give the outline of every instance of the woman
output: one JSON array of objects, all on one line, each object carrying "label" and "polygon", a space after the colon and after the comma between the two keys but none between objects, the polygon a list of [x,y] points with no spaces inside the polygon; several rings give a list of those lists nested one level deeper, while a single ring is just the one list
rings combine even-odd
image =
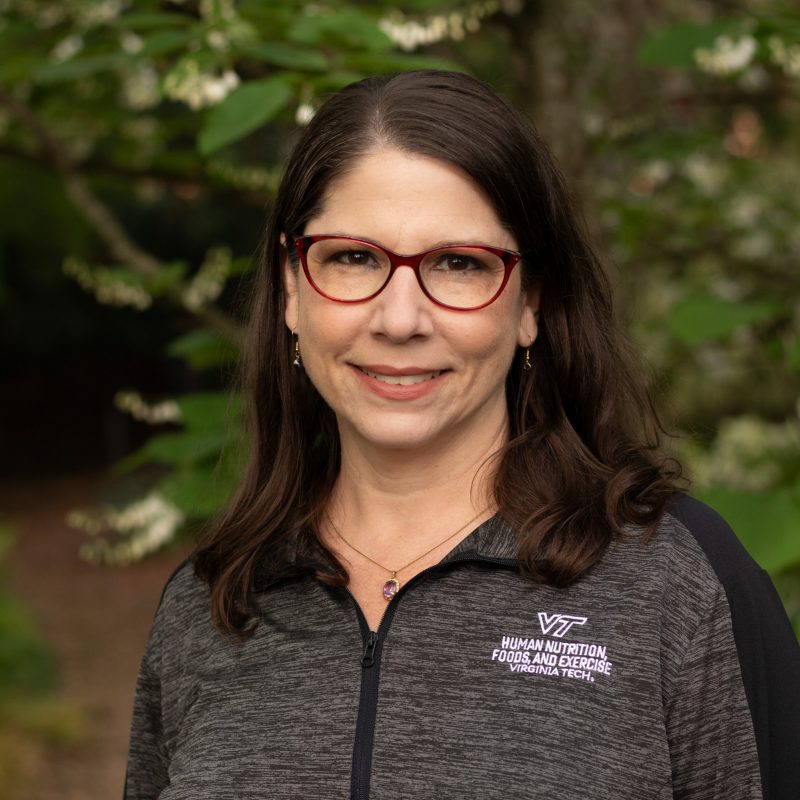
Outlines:
[{"label": "woman", "polygon": [[254,298],[246,368],[252,438],[250,461],[239,492],[204,544],[168,582],[141,667],[134,717],[126,796],[136,798],[374,797],[746,798],[800,796],[798,772],[790,750],[797,738],[798,657],[796,642],[770,584],[714,512],[674,492],[675,469],[657,454],[658,424],[613,322],[609,288],[578,224],[554,161],[528,124],[488,87],[464,75],[425,71],[358,82],[329,99],[309,125],[290,159],[271,218]]}]

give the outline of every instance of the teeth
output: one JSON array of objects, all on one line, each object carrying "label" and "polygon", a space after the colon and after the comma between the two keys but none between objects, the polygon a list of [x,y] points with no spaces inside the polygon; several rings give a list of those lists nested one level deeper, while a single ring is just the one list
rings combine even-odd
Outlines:
[{"label": "teeth", "polygon": [[393,385],[412,385],[427,381],[437,377],[442,374],[442,370],[428,373],[413,375],[384,375],[371,372],[367,369],[361,368],[362,371],[369,376],[382,382]]}]

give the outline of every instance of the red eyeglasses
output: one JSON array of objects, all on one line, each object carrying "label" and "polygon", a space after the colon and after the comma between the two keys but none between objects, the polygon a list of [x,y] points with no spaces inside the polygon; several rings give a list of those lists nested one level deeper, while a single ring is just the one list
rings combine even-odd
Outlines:
[{"label": "red eyeglasses", "polygon": [[295,238],[293,242],[309,283],[320,294],[328,299],[343,303],[365,302],[377,296],[387,285],[398,267],[405,266],[412,268],[422,291],[435,304],[453,310],[476,310],[489,305],[497,299],[507,284],[513,269],[522,256],[518,252],[482,245],[448,245],[412,255],[397,254],[373,242],[336,235],[311,235]]}]

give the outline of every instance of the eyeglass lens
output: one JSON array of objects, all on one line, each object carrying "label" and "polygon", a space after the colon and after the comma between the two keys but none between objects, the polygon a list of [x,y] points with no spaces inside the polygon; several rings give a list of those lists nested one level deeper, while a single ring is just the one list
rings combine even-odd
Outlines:
[{"label": "eyeglass lens", "polygon": [[[453,246],[426,253],[420,263],[418,274],[425,289],[437,302],[457,308],[471,308],[488,302],[502,286],[506,268],[501,257],[482,248]],[[310,245],[305,256],[311,279],[320,291],[334,299],[348,301],[355,301],[368,298],[380,290],[386,281],[391,269],[390,257],[379,248],[345,239],[325,239]]]}]

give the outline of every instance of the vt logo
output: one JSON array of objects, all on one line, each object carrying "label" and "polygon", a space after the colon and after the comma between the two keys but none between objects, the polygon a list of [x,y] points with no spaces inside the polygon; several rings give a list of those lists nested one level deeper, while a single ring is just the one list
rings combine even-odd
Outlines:
[{"label": "vt logo", "polygon": [[554,637],[561,638],[568,632],[573,625],[584,625],[588,618],[561,614],[557,613],[552,614],[548,614],[544,612],[538,612],[538,617],[541,628],[543,634],[552,634]]}]

